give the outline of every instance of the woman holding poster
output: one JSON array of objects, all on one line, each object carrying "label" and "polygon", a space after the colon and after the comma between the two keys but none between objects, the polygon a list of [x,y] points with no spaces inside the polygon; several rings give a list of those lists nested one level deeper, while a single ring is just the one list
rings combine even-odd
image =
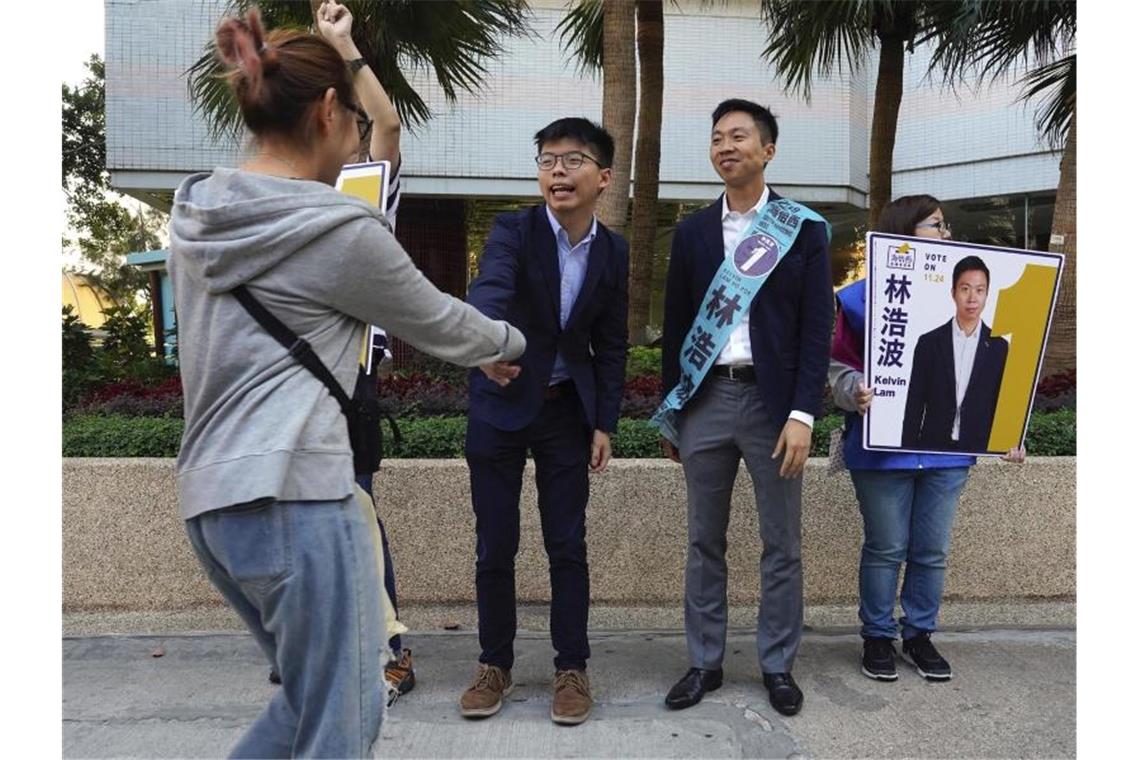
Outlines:
[{"label": "woman holding poster", "polygon": [[[864,384],[864,332],[867,286],[864,278],[837,292],[838,310],[829,376],[835,404],[847,412],[843,434],[843,456],[853,483],[865,526],[859,573],[861,635],[864,640],[862,672],[872,680],[897,681],[894,642],[901,628],[903,654],[921,675],[932,682],[950,680],[953,670],[931,642],[940,606],[953,522],[960,495],[976,458],[972,456],[868,450],[863,445],[863,416],[872,404],[873,390]],[[951,234],[939,201],[928,194],[901,197],[884,208],[876,226],[877,232],[948,240]],[[904,561],[907,565],[901,594],[902,618],[896,622],[894,616],[898,575]],[[1024,462],[1024,448],[1011,450],[1002,458],[1007,461]],[[975,296],[966,299],[977,312]]]}]

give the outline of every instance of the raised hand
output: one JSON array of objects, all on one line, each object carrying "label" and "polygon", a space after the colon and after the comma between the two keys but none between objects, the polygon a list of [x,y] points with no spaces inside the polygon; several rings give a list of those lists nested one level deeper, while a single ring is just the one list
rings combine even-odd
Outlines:
[{"label": "raised hand", "polygon": [[351,41],[352,16],[348,9],[335,0],[327,0],[318,7],[317,18],[318,28],[321,36],[334,45],[338,42]]}]

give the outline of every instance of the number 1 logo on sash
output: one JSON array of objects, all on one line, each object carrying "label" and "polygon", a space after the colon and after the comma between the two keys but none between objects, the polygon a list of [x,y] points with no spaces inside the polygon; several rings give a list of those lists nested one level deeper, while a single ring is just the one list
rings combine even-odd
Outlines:
[{"label": "number 1 logo on sash", "polygon": [[661,435],[675,445],[679,445],[677,414],[692,396],[727,342],[730,334],[750,308],[755,297],[779,262],[794,243],[804,222],[813,221],[824,223],[829,241],[831,234],[830,225],[816,212],[791,200],[780,198],[763,205],[754,222],[744,231],[731,256],[722,263],[704,296],[692,327],[681,345],[679,381],[666,397],[651,419],[651,423],[659,428]]}]

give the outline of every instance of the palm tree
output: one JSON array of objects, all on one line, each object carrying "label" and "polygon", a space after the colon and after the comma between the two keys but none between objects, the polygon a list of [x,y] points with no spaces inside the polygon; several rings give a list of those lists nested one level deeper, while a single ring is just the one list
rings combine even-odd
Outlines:
[{"label": "palm tree", "polygon": [[[615,138],[615,172],[610,191],[603,198],[599,215],[607,226],[624,228],[628,204],[628,190],[622,194],[617,188],[628,188],[629,168],[625,165],[625,178],[620,180],[617,165],[624,153],[627,162],[632,155],[634,114],[632,108],[636,102],[636,153],[634,162],[633,210],[629,223],[631,242],[628,328],[631,342],[646,342],[651,296],[653,254],[657,224],[663,80],[664,21],[662,0],[637,0],[635,24],[638,79],[633,78],[632,52],[603,59],[608,48],[604,30],[602,0],[578,0],[558,26],[563,47],[572,53],[582,73],[602,71],[604,76],[603,123]],[[621,114],[621,121],[607,117],[606,99],[631,110]],[[607,2],[604,8],[611,9],[620,4]]]},{"label": "palm tree", "polygon": [[761,15],[771,29],[771,40],[763,52],[783,79],[785,90],[801,93],[810,103],[812,72],[827,76],[835,69],[859,70],[874,47],[879,49],[879,57],[871,131],[869,186],[869,223],[874,224],[882,208],[891,201],[893,156],[901,100],[905,52],[913,52],[915,45],[946,32],[951,25],[967,21],[961,13],[962,6],[971,5],[977,0],[829,0],[822,2],[805,2],[801,0],[768,0],[761,5]]},{"label": "palm tree", "polygon": [[614,139],[615,149],[610,190],[600,198],[598,214],[602,222],[619,234],[624,234],[629,212],[629,192],[633,157],[632,152],[637,104],[636,99],[637,85],[635,55],[635,0],[607,0],[601,13],[603,33],[602,58],[603,89],[602,122]]},{"label": "palm tree", "polygon": [[637,0],[637,48],[640,76],[637,130],[635,152],[633,201],[631,225],[631,249],[628,327],[631,342],[639,345],[648,341],[647,330],[650,310],[653,256],[658,216],[659,178],[664,77],[663,72],[664,34],[663,2],[659,0]]},{"label": "palm tree", "polygon": [[[428,3],[399,0],[345,1],[353,15],[353,40],[380,81],[396,109],[402,124],[413,130],[433,117],[430,109],[403,72],[420,68],[431,70],[449,102],[455,100],[459,91],[475,92],[480,89],[487,74],[485,62],[503,52],[503,38],[531,33],[527,21],[529,10],[526,0],[438,0]],[[215,136],[238,135],[242,123],[229,88],[221,78],[222,66],[210,42],[201,58],[188,70],[188,88],[197,113],[204,115]],[[320,3],[283,0],[230,0],[226,11],[236,14],[255,4],[259,6],[266,27],[312,28],[315,9]]]},{"label": "palm tree", "polygon": [[936,48],[931,67],[940,67],[947,81],[975,78],[988,82],[1024,68],[1022,100],[1045,96],[1037,111],[1037,130],[1051,146],[1064,144],[1049,249],[1065,254],[1065,264],[1042,374],[1046,376],[1076,367],[1076,51],[1076,0],[1038,0],[1026,2],[1002,2],[998,0],[977,0],[963,4],[954,23],[947,26]]}]

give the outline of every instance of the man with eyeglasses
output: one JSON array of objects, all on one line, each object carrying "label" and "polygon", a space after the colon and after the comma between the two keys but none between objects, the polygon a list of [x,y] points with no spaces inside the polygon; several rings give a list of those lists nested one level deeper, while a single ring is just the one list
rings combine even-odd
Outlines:
[{"label": "man with eyeglasses", "polygon": [[[610,185],[614,142],[603,128],[584,118],[563,118],[536,133],[538,184],[545,203],[495,218],[468,301],[486,315],[506,320],[525,334],[528,348],[516,364],[471,372],[466,451],[476,523],[476,584],[481,652],[475,681],[459,700],[462,716],[476,719],[496,714],[512,688],[513,643],[516,632],[515,561],[519,540],[519,502],[527,450],[535,460],[538,504],[551,581],[551,638],[556,653],[552,721],[573,726],[586,720],[593,705],[586,671],[589,580],[585,539],[585,513],[589,492],[589,472],[603,473],[611,456],[611,435],[616,430],[623,388],[627,345],[628,243],[595,219],[598,197]],[[627,196],[625,187],[611,190]]]}]

